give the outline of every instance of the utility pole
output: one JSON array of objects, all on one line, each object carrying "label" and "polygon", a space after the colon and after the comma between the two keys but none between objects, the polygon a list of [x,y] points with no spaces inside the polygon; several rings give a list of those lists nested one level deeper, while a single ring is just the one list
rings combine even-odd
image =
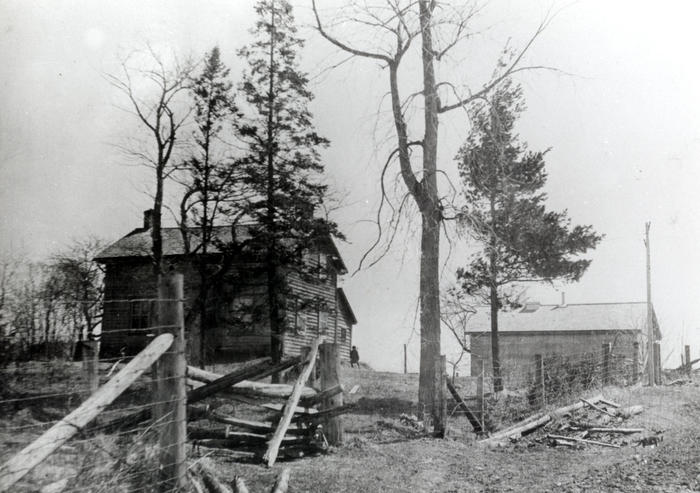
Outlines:
[{"label": "utility pole", "polygon": [[407,346],[405,343],[403,346],[403,364],[404,374],[407,374]]},{"label": "utility pole", "polygon": [[650,240],[649,238],[650,222],[645,222],[645,238],[644,242],[646,249],[646,277],[647,299],[647,326],[648,348],[647,366],[649,377],[649,386],[655,386],[654,346],[653,313],[651,298],[651,275],[650,252]]}]

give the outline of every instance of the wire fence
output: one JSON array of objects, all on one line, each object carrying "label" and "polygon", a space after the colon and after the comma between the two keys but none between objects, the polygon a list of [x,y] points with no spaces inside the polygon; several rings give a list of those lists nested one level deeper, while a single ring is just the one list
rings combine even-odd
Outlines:
[{"label": "wire fence", "polygon": [[[182,467],[185,463],[184,433],[180,439],[172,430],[185,427],[185,383],[184,346],[175,342],[182,325],[169,323],[140,327],[150,343],[143,351],[99,356],[99,340],[85,341],[78,361],[73,350],[46,359],[46,352],[28,358],[26,354],[0,367],[0,487],[0,491],[27,492],[31,491],[104,492],[170,491],[181,484]],[[166,311],[182,304],[182,300],[165,300],[147,299],[150,306]],[[179,364],[179,371],[172,371]]]},{"label": "wire fence", "polygon": [[[684,405],[678,394],[681,385],[692,382],[693,374],[690,368],[674,370],[658,370],[659,374],[653,379],[657,387],[649,388],[648,368],[643,354],[636,343],[627,348],[618,345],[616,353],[611,344],[604,344],[598,349],[566,354],[536,354],[527,359],[521,354],[518,359],[502,361],[501,368],[500,390],[494,375],[491,360],[472,355],[472,376],[457,379],[467,403],[486,432],[492,432],[533,416],[601,395],[623,408],[642,406],[645,410],[635,421],[637,425],[659,433],[672,426],[670,420],[677,420],[688,413],[675,407]],[[592,406],[585,405],[594,415],[608,419],[613,423],[622,421],[619,416],[597,410]],[[451,415],[465,414],[458,405],[451,409]]]}]

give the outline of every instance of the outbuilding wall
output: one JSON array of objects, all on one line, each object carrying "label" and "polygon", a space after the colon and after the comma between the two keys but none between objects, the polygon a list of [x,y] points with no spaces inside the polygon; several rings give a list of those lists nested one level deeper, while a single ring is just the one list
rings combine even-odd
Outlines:
[{"label": "outbuilding wall", "polygon": [[[602,362],[603,353],[602,344],[612,343],[612,354],[619,358],[632,361],[635,341],[641,342],[641,331],[619,331],[591,330],[589,331],[573,331],[503,332],[499,333],[499,344],[502,372],[506,386],[520,383],[526,379],[528,373],[534,369],[535,355],[541,355],[546,358],[554,355],[567,357],[573,360],[588,358]],[[478,375],[481,371],[482,360],[487,377],[492,375],[491,344],[491,332],[470,334],[471,362],[471,375]]]}]

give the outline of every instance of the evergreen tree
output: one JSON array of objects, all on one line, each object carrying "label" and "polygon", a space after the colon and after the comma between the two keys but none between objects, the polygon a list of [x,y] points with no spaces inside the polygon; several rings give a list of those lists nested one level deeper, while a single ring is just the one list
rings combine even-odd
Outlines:
[{"label": "evergreen tree", "polygon": [[291,6],[287,0],[260,0],[255,7],[258,19],[252,32],[256,40],[238,52],[247,61],[248,69],[244,74],[241,89],[247,103],[243,118],[238,125],[239,136],[246,144],[245,156],[241,162],[246,174],[245,182],[255,196],[247,202],[247,215],[256,225],[250,230],[265,269],[271,343],[271,357],[277,362],[283,353],[282,340],[286,322],[285,310],[286,278],[285,273],[302,267],[303,252],[313,247],[318,239],[326,235],[339,235],[335,224],[314,214],[322,203],[328,188],[319,181],[323,171],[319,151],[328,145],[328,141],[316,133],[308,106],[314,96],[308,88],[308,76],[299,69],[297,55],[305,43],[298,37]]},{"label": "evergreen tree", "polygon": [[[219,48],[215,47],[205,55],[202,71],[192,82],[190,90],[193,101],[194,130],[192,155],[183,163],[181,180],[185,188],[180,204],[180,229],[186,254],[191,256],[198,268],[199,280],[199,292],[192,312],[188,313],[188,319],[196,312],[199,319],[199,347],[196,355],[201,365],[205,364],[207,359],[207,340],[206,333],[208,296],[216,278],[220,277],[230,264],[230,259],[221,254],[228,251],[220,244],[221,240],[213,235],[214,222],[222,216],[234,222],[240,214],[238,202],[243,193],[238,169],[230,155],[230,146],[221,141],[222,132],[231,127],[231,119],[238,115],[232,91],[233,85],[229,80],[229,70],[221,61]],[[216,246],[217,256],[212,256],[212,245]]]},{"label": "evergreen tree", "polygon": [[461,212],[460,219],[482,247],[466,267],[459,269],[457,275],[462,288],[469,295],[480,297],[491,306],[491,339],[494,391],[503,389],[498,339],[498,313],[500,309],[518,307],[518,293],[514,287],[520,283],[532,281],[552,282],[557,279],[577,282],[589,266],[591,260],[575,258],[595,247],[601,239],[590,226],[572,226],[566,211],[560,212],[547,211],[545,207],[546,194],[541,191],[546,182],[544,152],[529,151],[515,132],[515,123],[525,107],[521,87],[510,80],[505,80],[486,102],[473,107],[473,130],[457,156],[467,204]]}]

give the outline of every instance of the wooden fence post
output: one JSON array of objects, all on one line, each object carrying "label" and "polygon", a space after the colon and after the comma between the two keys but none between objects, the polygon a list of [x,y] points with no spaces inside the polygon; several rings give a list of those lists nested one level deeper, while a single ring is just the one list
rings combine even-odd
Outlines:
[{"label": "wooden fence post", "polygon": [[90,392],[93,393],[98,389],[99,385],[99,342],[93,338],[83,342],[83,359]]},{"label": "wooden fence post", "polygon": [[55,424],[48,430],[5,463],[0,466],[0,492],[11,491],[13,485],[81,430],[120,395],[160,357],[172,343],[172,335],[163,335],[153,341],[103,386],[76,409]]},{"label": "wooden fence post", "polygon": [[156,426],[160,426],[160,478],[159,487],[160,491],[172,491],[184,488],[186,480],[186,453],[185,449],[186,433],[186,372],[183,299],[184,298],[183,275],[177,273],[162,276],[158,289],[158,323],[160,331],[171,333],[174,337],[171,347],[161,358],[158,367],[158,375],[156,400],[160,403],[156,409],[161,414],[154,416]]},{"label": "wooden fence post", "polygon": [[[320,390],[323,391],[330,389],[340,384],[339,376],[340,374],[340,364],[339,345],[332,343],[324,343],[319,346],[320,366]],[[334,445],[342,444],[344,439],[344,429],[341,415],[333,417],[327,418],[324,423],[324,434],[329,444]],[[343,393],[341,392],[333,396],[325,398],[321,403],[321,409],[329,409],[343,405]]]},{"label": "wooden fence post", "polygon": [[660,342],[653,342],[653,354],[654,372],[655,382],[654,380],[655,385],[661,385],[662,383],[661,367],[660,350]]},{"label": "wooden fence post", "polygon": [[611,368],[611,351],[612,343],[602,343],[603,359],[603,367],[602,382],[604,386],[610,384],[611,378],[610,372]]},{"label": "wooden fence post", "polygon": [[447,413],[446,396],[447,398],[446,379],[446,355],[440,355],[435,362],[435,400],[433,404],[433,435],[438,438],[444,438],[446,429]]},{"label": "wooden fence post", "polygon": [[483,359],[480,359],[477,364],[477,366],[479,373],[477,380],[476,387],[477,402],[480,422],[482,430],[486,431],[485,401],[484,397],[485,391],[485,387],[484,383],[485,375],[485,365]]},{"label": "wooden fence post", "polygon": [[639,342],[635,341],[633,344],[632,359],[632,365],[630,381],[631,385],[636,384],[639,380]]},{"label": "wooden fence post", "polygon": [[690,347],[689,345],[685,345],[684,349],[685,353],[685,359],[686,371],[689,379],[692,379],[692,366],[690,356]]},{"label": "wooden fence post", "polygon": [[537,354],[534,356],[535,360],[535,381],[536,395],[539,394],[542,400],[542,407],[546,406],[546,388],[545,383],[544,360],[542,354]]}]

